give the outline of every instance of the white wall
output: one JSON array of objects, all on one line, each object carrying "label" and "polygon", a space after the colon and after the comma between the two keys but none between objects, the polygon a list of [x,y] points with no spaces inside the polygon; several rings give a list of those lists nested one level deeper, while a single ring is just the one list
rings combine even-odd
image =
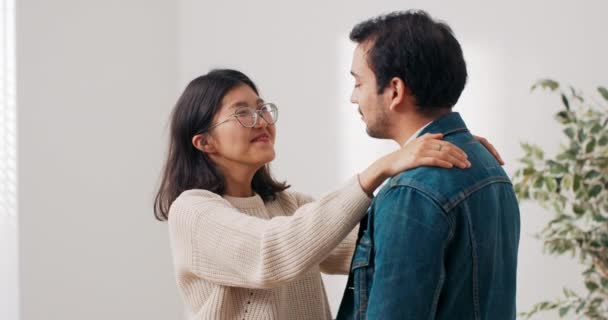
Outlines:
[{"label": "white wall", "polygon": [[178,92],[176,47],[177,7],[173,1],[128,0],[72,1],[18,0],[17,7],[19,181],[19,211],[21,310],[21,320],[140,319],[177,319],[181,313],[181,304],[173,276],[166,225],[155,221],[152,212],[152,200],[166,142],[163,135],[169,111]]},{"label": "white wall", "polygon": [[[359,21],[377,14],[409,8],[420,8],[449,23],[462,43],[470,73],[469,83],[456,110],[462,112],[473,132],[487,137],[497,146],[508,163],[506,169],[511,175],[518,166],[516,159],[522,155],[518,143],[524,140],[538,143],[550,151],[557,151],[561,134],[551,117],[560,104],[558,98],[542,93],[530,93],[529,88],[540,77],[552,77],[588,90],[598,84],[607,84],[608,45],[605,41],[604,13],[608,8],[605,1],[566,2],[544,1],[527,2],[521,1],[498,2],[476,1],[377,1],[373,2],[331,1],[310,1],[294,3],[271,1],[237,4],[230,2],[211,4],[193,0],[180,0],[179,35],[180,87],[184,86],[190,79],[215,67],[231,67],[243,70],[257,82],[265,99],[275,101],[281,109],[281,117],[278,123],[277,159],[274,165],[278,177],[287,179],[296,189],[318,196],[330,190],[380,154],[395,147],[392,143],[375,141],[366,136],[354,107],[348,101],[352,83],[349,76],[351,44],[346,40],[351,27]],[[558,296],[564,284],[580,289],[577,265],[572,261],[542,255],[540,243],[532,237],[549,218],[549,214],[533,204],[523,203],[522,208],[522,232],[518,286],[518,305],[522,311],[536,301]],[[328,293],[333,307],[339,304],[344,282],[344,277],[327,277]],[[544,314],[537,319],[555,319],[555,314]]]}]

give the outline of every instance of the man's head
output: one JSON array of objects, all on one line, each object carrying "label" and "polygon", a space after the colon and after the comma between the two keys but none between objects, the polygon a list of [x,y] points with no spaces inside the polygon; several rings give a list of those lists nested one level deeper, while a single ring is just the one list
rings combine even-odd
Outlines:
[{"label": "man's head", "polygon": [[462,51],[449,26],[444,23],[435,21],[426,13],[422,11],[393,12],[357,24],[350,33],[350,39],[358,44],[353,57],[352,72],[356,82],[351,99],[353,103],[358,104],[370,136],[380,138],[394,138],[395,123],[393,112],[414,114],[426,118],[431,118],[449,111],[456,104],[466,83],[467,73]]}]

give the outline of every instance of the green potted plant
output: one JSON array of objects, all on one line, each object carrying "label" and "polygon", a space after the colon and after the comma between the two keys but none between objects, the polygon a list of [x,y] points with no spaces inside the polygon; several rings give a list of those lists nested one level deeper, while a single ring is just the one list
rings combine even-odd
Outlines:
[{"label": "green potted plant", "polygon": [[608,131],[606,127],[608,123],[608,89],[598,86],[599,97],[583,97],[583,94],[571,87],[564,88],[557,82],[546,78],[536,83],[531,89],[542,88],[560,95],[562,106],[555,115],[555,119],[563,126],[564,140],[560,153],[548,158],[539,146],[527,143],[521,143],[525,155],[520,160],[523,165],[513,176],[515,190],[520,201],[532,199],[552,212],[553,218],[537,236],[543,243],[543,250],[547,253],[557,255],[570,254],[578,259],[585,269],[581,276],[587,292],[581,293],[567,288],[563,288],[563,295],[551,301],[545,301],[535,304],[529,311],[519,314],[528,320],[540,312],[552,310],[562,317],[568,314],[573,314],[586,319],[608,319]]}]

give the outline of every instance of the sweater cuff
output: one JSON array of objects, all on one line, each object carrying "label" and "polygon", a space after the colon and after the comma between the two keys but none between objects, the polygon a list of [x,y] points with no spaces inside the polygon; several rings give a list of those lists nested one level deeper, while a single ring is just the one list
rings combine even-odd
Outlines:
[{"label": "sweater cuff", "polygon": [[373,196],[371,197],[364,191],[361,185],[360,180],[359,174],[357,174],[349,180],[348,184],[351,185],[353,185],[355,190],[352,192],[356,193],[360,194],[359,195],[364,197],[368,200],[371,201],[373,198]]},{"label": "sweater cuff", "polygon": [[[366,213],[372,200],[362,188],[358,181],[358,177],[354,176],[346,182],[346,184],[343,190],[345,195],[347,195],[348,199],[343,208],[345,213],[346,223],[353,226],[359,222],[360,220]],[[359,214],[351,214],[354,212],[359,212]]]}]

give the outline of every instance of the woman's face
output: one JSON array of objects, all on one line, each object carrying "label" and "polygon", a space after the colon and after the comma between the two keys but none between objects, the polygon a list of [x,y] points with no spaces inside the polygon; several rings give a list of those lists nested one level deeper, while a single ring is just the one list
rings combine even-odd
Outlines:
[{"label": "woman's face", "polygon": [[248,107],[257,110],[265,103],[250,86],[244,84],[230,90],[223,98],[219,111],[215,114],[212,125],[220,124],[209,131],[209,141],[214,152],[207,152],[216,163],[229,169],[235,165],[243,165],[250,166],[256,169],[274,160],[275,156],[274,145],[276,130],[275,126],[269,124],[259,115],[254,127],[250,128],[242,126],[234,116],[235,111]]}]

